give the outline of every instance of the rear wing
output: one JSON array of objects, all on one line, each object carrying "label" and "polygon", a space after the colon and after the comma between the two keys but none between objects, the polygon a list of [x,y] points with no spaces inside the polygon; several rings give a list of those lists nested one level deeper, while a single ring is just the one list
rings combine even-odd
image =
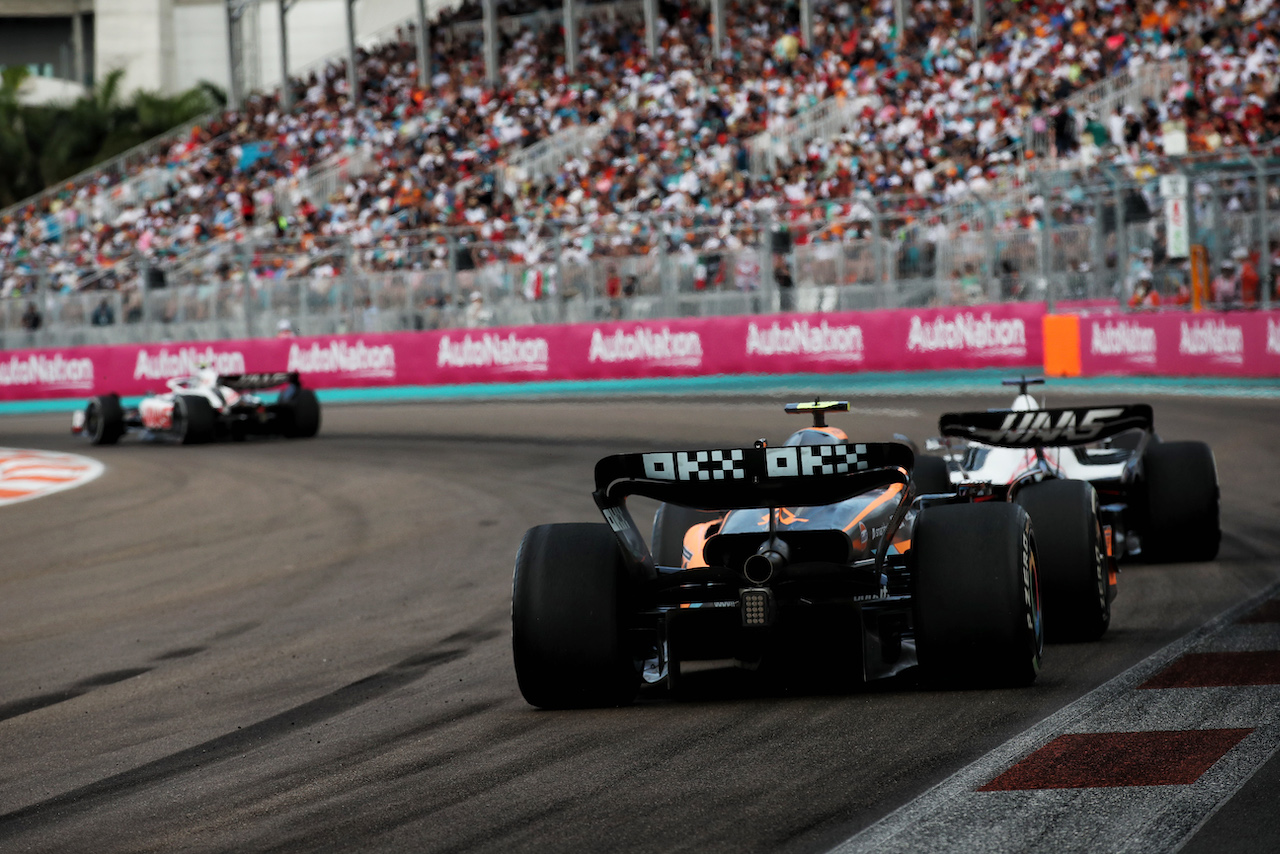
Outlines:
[{"label": "rear wing", "polygon": [[983,444],[1012,448],[1065,447],[1086,445],[1134,429],[1150,432],[1153,428],[1153,412],[1148,404],[1054,408],[1024,411],[1003,410],[944,414],[939,422],[942,435],[962,438]]},{"label": "rear wing", "polygon": [[299,374],[295,372],[274,372],[272,373],[259,373],[218,375],[218,384],[240,391],[251,391],[268,389],[288,384],[301,385]]},{"label": "rear wing", "polygon": [[616,455],[598,461],[595,471],[597,504],[613,505],[632,494],[703,510],[726,510],[773,506],[830,504],[887,484],[908,482],[915,459],[911,449],[899,443],[849,443],[839,444],[720,449]]},{"label": "rear wing", "polygon": [[[602,458],[595,467],[595,502],[619,539],[632,570],[648,576],[654,573],[652,555],[624,503],[629,495],[636,495],[701,510],[720,510],[830,504],[894,483],[909,485],[915,458],[910,448],[899,443],[852,443],[661,452],[618,455]],[[909,499],[910,489],[904,489],[903,504]]]}]

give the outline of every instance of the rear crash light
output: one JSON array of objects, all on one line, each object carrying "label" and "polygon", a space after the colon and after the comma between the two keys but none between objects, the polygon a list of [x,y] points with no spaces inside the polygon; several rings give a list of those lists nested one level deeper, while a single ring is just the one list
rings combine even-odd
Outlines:
[{"label": "rear crash light", "polygon": [[772,625],[775,618],[775,601],[772,591],[767,588],[751,588],[742,590],[740,595],[743,625],[747,627],[762,627]]}]

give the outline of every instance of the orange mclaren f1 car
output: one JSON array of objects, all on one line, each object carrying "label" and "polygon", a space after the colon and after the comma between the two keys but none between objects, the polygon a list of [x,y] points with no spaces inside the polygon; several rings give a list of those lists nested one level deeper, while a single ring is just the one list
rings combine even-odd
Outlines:
[{"label": "orange mclaren f1 car", "polygon": [[[513,653],[519,686],[528,703],[550,708],[623,704],[634,700],[642,684],[677,686],[683,661],[734,660],[750,668],[779,661],[783,669],[818,662],[825,671],[867,679],[890,677],[916,666],[931,679],[954,684],[1028,684],[1038,676],[1043,642],[1036,548],[1030,520],[1022,506],[990,499],[990,487],[960,485],[944,494],[918,494],[912,479],[915,455],[907,443],[858,443],[825,422],[827,412],[849,410],[846,402],[789,403],[786,410],[813,420],[777,447],[760,440],[753,447],[640,453],[606,457],[596,464],[594,497],[606,523],[541,525],[526,532],[516,558],[513,587]],[[646,542],[626,506],[632,494],[660,501],[650,543]]]}]

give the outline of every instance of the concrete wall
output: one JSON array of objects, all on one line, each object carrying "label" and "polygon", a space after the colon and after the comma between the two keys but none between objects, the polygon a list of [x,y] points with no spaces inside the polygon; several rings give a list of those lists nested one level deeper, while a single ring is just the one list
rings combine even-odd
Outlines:
[{"label": "concrete wall", "polygon": [[[86,13],[85,22],[87,69],[96,81],[117,67],[126,71],[121,90],[124,96],[139,88],[175,94],[206,80],[225,88],[229,85],[226,0],[0,0],[0,64],[53,63],[56,76],[71,78],[70,16],[77,7]],[[346,55],[345,0],[297,0],[288,14],[290,68],[294,75],[326,59],[340,59]],[[246,80],[250,89],[275,89],[280,81],[278,0],[261,0],[246,12],[245,52]],[[416,16],[417,0],[355,0],[357,42],[375,41]],[[428,14],[456,5],[457,0],[427,0]]]},{"label": "concrete wall", "polygon": [[[175,5],[175,30],[183,59],[176,71],[177,89],[187,88],[204,79],[225,87],[229,82],[226,37],[226,16],[223,0],[184,0]],[[289,11],[287,24],[291,73],[295,74],[321,60],[346,56],[345,0],[298,0]],[[246,78],[251,89],[274,89],[280,82],[279,27],[278,5],[274,0],[262,0],[258,9],[256,33],[245,32]],[[355,7],[357,41],[361,42],[416,16],[416,0],[357,0]],[[428,10],[455,5],[441,0],[428,0]]]},{"label": "concrete wall", "polygon": [[174,37],[174,0],[96,0],[94,5],[96,54],[94,67],[96,80],[101,80],[113,70],[119,68],[126,71],[120,92],[125,95],[137,89],[173,92],[183,88],[175,85],[177,47]]}]

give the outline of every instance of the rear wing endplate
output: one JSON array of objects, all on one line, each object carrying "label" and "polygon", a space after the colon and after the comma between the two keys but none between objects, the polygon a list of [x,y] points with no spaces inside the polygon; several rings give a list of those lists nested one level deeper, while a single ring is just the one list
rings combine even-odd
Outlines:
[{"label": "rear wing endplate", "polygon": [[219,375],[218,384],[240,391],[250,391],[268,389],[288,384],[300,385],[300,378],[298,372],[274,372],[270,373],[258,373]]},{"label": "rear wing endplate", "polygon": [[1055,408],[1024,411],[1001,410],[982,412],[948,413],[942,416],[939,423],[942,435],[962,438],[987,445],[1016,448],[1065,447],[1086,445],[1134,429],[1150,432],[1153,428],[1152,408],[1146,404]]}]

